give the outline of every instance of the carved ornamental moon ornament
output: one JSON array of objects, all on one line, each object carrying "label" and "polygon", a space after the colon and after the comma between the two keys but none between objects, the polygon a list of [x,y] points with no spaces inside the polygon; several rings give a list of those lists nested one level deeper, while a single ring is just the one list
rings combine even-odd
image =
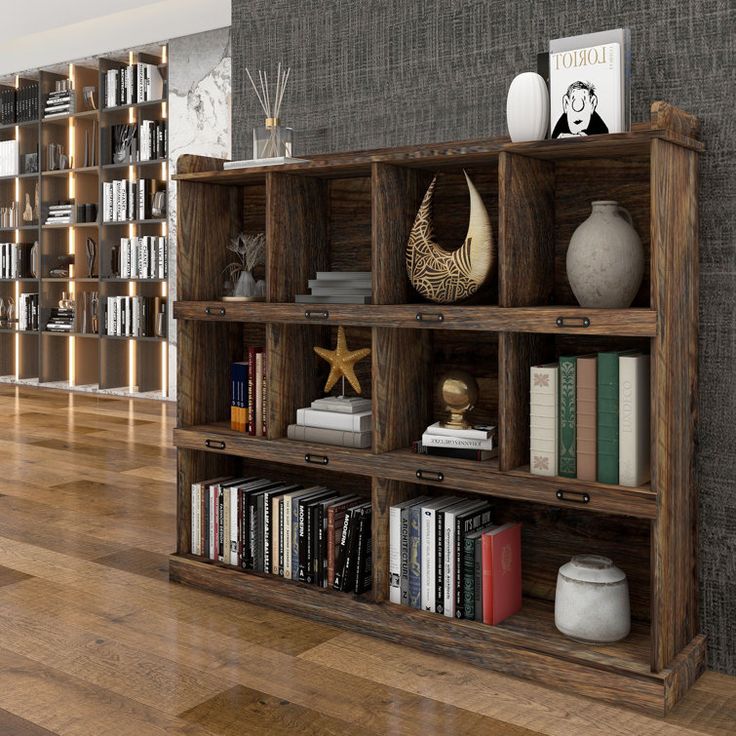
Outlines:
[{"label": "carved ornamental moon ornament", "polygon": [[434,302],[447,304],[462,300],[473,295],[488,277],[495,263],[495,255],[490,220],[480,194],[464,171],[470,199],[469,225],[464,243],[456,250],[448,251],[436,242],[432,222],[432,203],[436,182],[435,175],[424,197],[410,234],[406,251],[406,266],[409,280],[418,293]]}]

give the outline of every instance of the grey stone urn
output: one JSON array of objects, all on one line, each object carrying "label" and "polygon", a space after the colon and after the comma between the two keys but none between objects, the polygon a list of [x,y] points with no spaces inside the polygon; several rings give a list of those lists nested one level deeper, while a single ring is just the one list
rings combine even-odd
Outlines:
[{"label": "grey stone urn", "polygon": [[580,305],[591,308],[626,308],[630,306],[640,287],[644,271],[644,251],[639,236],[634,228],[630,213],[614,200],[592,201],[592,213],[573,233],[567,253],[566,263],[568,279],[572,290]]}]

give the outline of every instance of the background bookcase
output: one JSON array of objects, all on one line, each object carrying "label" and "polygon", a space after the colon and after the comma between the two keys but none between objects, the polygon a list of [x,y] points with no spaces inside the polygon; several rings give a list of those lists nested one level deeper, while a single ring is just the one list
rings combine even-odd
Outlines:
[{"label": "background bookcase", "polygon": [[[170,565],[170,579],[454,657],[603,700],[661,714],[673,706],[704,669],[705,639],[699,633],[695,534],[697,499],[693,470],[697,396],[698,219],[697,196],[698,120],[662,102],[653,103],[650,119],[624,134],[518,144],[496,139],[310,157],[306,163],[225,171],[220,160],[184,155],[178,162],[179,221],[176,317],[178,321],[178,540]],[[373,503],[373,589],[357,597],[239,570],[190,556],[191,483],[220,475],[246,471],[364,493]],[[529,367],[560,355],[636,346],[651,351],[652,481],[639,489],[529,474]],[[495,521],[522,521],[524,605],[521,612],[494,628],[388,603],[388,514],[390,505],[411,496],[449,492],[492,497]],[[427,183],[438,174],[434,223],[443,242],[461,242],[469,213],[462,169],[470,173],[490,211],[498,253],[498,277],[467,304],[447,306],[424,303],[410,288],[403,265],[406,240]],[[646,278],[633,306],[620,311],[576,307],[565,273],[565,251],[574,227],[587,217],[593,199],[616,199],[629,209],[648,253]],[[311,348],[329,341],[337,325],[345,325],[351,346],[371,345],[373,353],[362,380],[373,401],[373,449],[359,450],[290,441],[284,437],[297,409],[321,395],[324,370]],[[621,643],[602,646],[579,644],[564,637],[554,628],[553,605],[557,569],[575,553],[608,554],[629,576],[634,623],[631,636]],[[499,457],[483,463],[413,455],[409,446],[439,414],[434,387],[444,369],[467,368],[480,379],[479,420],[499,419]],[[268,354],[268,437],[251,437],[229,430],[229,368],[249,344],[265,344]],[[240,230],[267,232],[267,302],[258,304],[228,304],[218,300],[227,239]],[[373,270],[372,305],[303,305],[292,303],[316,270]]]},{"label": "background bookcase", "polygon": [[[107,163],[101,156],[111,125],[166,119],[168,103],[167,66],[167,46],[156,45],[48,67],[0,80],[0,88],[22,88],[29,84],[39,84],[39,120],[0,126],[0,140],[18,139],[20,175],[0,178],[0,199],[2,203],[19,202],[19,227],[0,230],[0,242],[40,242],[40,270],[39,277],[0,281],[0,298],[12,297],[17,304],[20,292],[38,292],[40,307],[40,322],[38,331],[19,331],[16,324],[5,324],[0,330],[0,382],[21,383],[68,389],[161,398],[168,396],[168,341],[166,337],[113,337],[106,335],[102,316],[107,296],[132,295],[167,297],[167,279],[123,279],[114,275],[111,261],[114,247],[124,236],[167,235],[167,218],[119,223],[104,223],[102,208],[102,183],[116,179],[154,178],[168,182],[168,159],[120,164]],[[141,61],[157,65],[164,79],[163,99],[115,107],[105,107],[103,97],[105,71]],[[100,299],[99,330],[95,333],[52,333],[43,329],[51,308],[56,308],[63,292],[75,294],[97,291]],[[66,225],[43,225],[49,203],[71,199],[77,204],[97,203],[97,222]],[[56,80],[72,79],[77,111],[69,115],[44,119],[44,103]],[[46,145],[57,142],[71,158],[70,169],[48,171]],[[28,225],[20,217],[27,192],[33,204],[36,185],[40,188],[40,219]],[[54,278],[49,275],[59,255],[74,254],[74,264],[68,278]],[[93,276],[88,275],[85,247],[87,236],[96,240],[97,252]],[[39,152],[39,173],[23,174],[23,155]],[[93,166],[83,166],[85,132],[90,143],[94,134],[96,158]],[[97,110],[87,110],[83,98],[83,87],[94,87]]]}]

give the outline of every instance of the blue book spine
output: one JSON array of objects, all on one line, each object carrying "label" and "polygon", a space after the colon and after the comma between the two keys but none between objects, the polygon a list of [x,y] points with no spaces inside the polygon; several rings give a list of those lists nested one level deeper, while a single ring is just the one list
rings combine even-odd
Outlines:
[{"label": "blue book spine", "polygon": [[409,555],[408,574],[409,606],[419,609],[421,609],[421,505],[409,508]]}]

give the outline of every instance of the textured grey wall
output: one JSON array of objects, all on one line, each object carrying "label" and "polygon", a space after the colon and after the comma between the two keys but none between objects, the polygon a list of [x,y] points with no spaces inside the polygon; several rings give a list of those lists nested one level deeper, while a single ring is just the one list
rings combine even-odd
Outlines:
[{"label": "textured grey wall", "polygon": [[559,0],[553,3],[533,3],[510,0],[423,0],[342,2],[325,0],[233,0],[233,155],[239,158],[251,156],[251,128],[263,118],[243,69],[273,65],[280,60],[294,68],[281,118],[295,128],[297,154],[459,139],[504,133],[506,88],[516,73],[535,68],[535,53],[545,50],[549,38],[624,26],[632,29],[633,57],[632,119],[645,120],[651,100],[665,99],[701,117],[707,149],[701,163],[701,335],[700,346],[701,412],[698,467],[701,496],[700,532],[703,630],[709,635],[709,659],[712,667],[736,674],[736,459],[733,411],[736,406],[736,383],[733,379],[736,354],[736,134],[732,99],[736,45],[734,0],[677,2],[666,0],[647,1]]}]

